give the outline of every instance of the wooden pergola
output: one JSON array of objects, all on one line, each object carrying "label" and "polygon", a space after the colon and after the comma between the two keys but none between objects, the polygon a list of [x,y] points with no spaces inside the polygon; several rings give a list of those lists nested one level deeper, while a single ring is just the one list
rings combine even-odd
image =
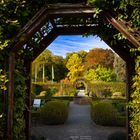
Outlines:
[{"label": "wooden pergola", "polygon": [[[9,54],[9,75],[8,96],[7,129],[7,140],[13,140],[13,121],[14,99],[14,90],[15,92],[14,83],[15,57],[17,57],[17,52],[21,50],[29,52],[33,52],[31,57],[28,56],[24,59],[25,63],[26,72],[28,76],[28,80],[26,81],[27,93],[27,97],[26,103],[28,107],[26,111],[26,132],[27,140],[30,140],[31,116],[30,109],[31,111],[31,65],[32,61],[50,45],[58,35],[75,35],[90,34],[97,35],[102,38],[104,42],[105,42],[126,62],[127,66],[127,100],[130,101],[130,92],[132,81],[132,75],[134,72],[134,58],[130,54],[130,48],[136,48],[140,47],[140,41],[139,39],[140,33],[132,29],[126,21],[120,20],[108,13],[104,12],[101,18],[104,22],[109,32],[112,28],[116,29],[113,34],[109,35],[110,32],[107,33],[108,38],[101,36],[100,30],[104,28],[97,23],[96,23],[93,16],[95,7],[84,4],[66,4],[62,3],[64,4],[45,5],[25,26],[20,32],[8,48]],[[113,35],[119,32],[127,38],[124,42],[118,41],[116,44],[112,44]],[[129,118],[127,124],[127,130],[130,134],[129,125]],[[129,110],[128,112],[128,119],[129,117]],[[126,43],[128,44],[126,47]]]}]

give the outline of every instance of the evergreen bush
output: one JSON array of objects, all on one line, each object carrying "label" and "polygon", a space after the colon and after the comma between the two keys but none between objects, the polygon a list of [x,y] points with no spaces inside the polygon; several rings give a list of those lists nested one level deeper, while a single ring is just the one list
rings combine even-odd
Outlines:
[{"label": "evergreen bush", "polygon": [[93,121],[97,124],[107,126],[112,126],[116,125],[117,122],[118,124],[117,120],[119,116],[119,114],[116,108],[114,107],[113,106],[110,102],[104,102],[106,101],[102,102],[98,102],[98,101],[96,102],[91,104],[91,116]]},{"label": "evergreen bush", "polygon": [[122,94],[121,92],[115,92],[113,93],[111,98],[116,99],[124,99],[125,98]]},{"label": "evergreen bush", "polygon": [[68,116],[68,102],[55,100],[56,101],[50,101],[45,104],[41,109],[40,112],[41,116],[44,121],[45,124],[51,124],[53,125],[66,123],[64,122],[67,120]]},{"label": "evergreen bush", "polygon": [[37,95],[39,95],[42,90],[43,90],[42,86],[38,84],[34,84],[33,86],[33,90],[32,88],[34,94]]},{"label": "evergreen bush", "polygon": [[126,90],[126,84],[123,82],[105,82],[98,81],[90,83],[89,84],[88,89],[90,92],[95,94],[98,98],[105,97],[106,94],[103,93],[107,93],[107,96],[112,96],[112,93],[118,92],[122,93],[122,96],[125,96]]},{"label": "evergreen bush", "polygon": [[126,140],[126,133],[124,132],[118,131],[116,132],[115,132],[109,135],[107,140]]},{"label": "evergreen bush", "polygon": [[126,116],[123,116],[119,115],[117,121],[116,122],[116,126],[125,127],[126,125]]}]

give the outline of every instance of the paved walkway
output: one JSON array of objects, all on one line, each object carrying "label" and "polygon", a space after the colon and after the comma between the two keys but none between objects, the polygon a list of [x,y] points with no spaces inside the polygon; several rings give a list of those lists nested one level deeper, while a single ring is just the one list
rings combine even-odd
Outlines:
[{"label": "paved walkway", "polygon": [[107,136],[111,133],[118,130],[121,131],[125,131],[125,129],[120,127],[105,127],[96,125],[90,118],[90,106],[88,105],[78,105],[71,102],[70,105],[69,116],[67,122],[63,125],[55,125],[51,126],[47,125],[39,125],[32,127],[32,129],[31,133],[36,136],[42,136],[46,138],[45,140],[107,140]]}]

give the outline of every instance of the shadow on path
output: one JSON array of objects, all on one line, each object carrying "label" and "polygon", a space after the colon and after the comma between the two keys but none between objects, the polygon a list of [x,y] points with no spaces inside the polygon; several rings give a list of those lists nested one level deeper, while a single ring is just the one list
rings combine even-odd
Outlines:
[{"label": "shadow on path", "polygon": [[36,126],[32,127],[31,132],[31,134],[37,136],[41,136],[45,137],[45,140],[107,140],[107,136],[111,133],[119,130],[120,131],[125,131],[125,128],[119,127],[109,127],[99,126],[97,125],[91,120],[90,115],[90,106],[88,105],[78,105],[71,102],[70,105],[69,116],[67,122],[63,125],[41,125]]}]

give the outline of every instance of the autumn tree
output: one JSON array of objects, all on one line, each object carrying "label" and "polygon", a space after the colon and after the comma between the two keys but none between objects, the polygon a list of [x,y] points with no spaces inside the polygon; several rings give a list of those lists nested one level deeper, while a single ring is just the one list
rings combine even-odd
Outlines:
[{"label": "autumn tree", "polygon": [[95,68],[100,65],[101,66],[108,68],[112,68],[111,69],[113,68],[114,57],[114,53],[109,49],[96,48],[91,50],[90,50],[88,54],[86,55],[85,62],[85,66],[87,69],[94,68]]},{"label": "autumn tree", "polygon": [[66,64],[70,57],[74,54],[78,54],[79,57],[82,58],[82,62],[84,63],[85,58],[87,54],[87,52],[83,50],[76,52],[71,52],[66,54],[66,58],[64,60],[65,64]]},{"label": "autumn tree", "polygon": [[71,55],[67,62],[66,66],[69,71],[67,76],[68,76],[71,82],[74,82],[75,81],[77,77],[79,77],[83,75],[84,67],[82,63],[82,59],[81,56],[80,58],[78,54],[74,53],[75,54]]},{"label": "autumn tree", "polygon": [[74,54],[76,54],[76,52],[69,52],[71,53],[66,53],[66,56],[64,60],[64,62],[66,65],[70,57]]},{"label": "autumn tree", "polygon": [[79,57],[83,58],[82,59],[83,64],[84,63],[86,55],[87,55],[87,52],[83,50],[80,51],[76,53],[80,56]]}]

